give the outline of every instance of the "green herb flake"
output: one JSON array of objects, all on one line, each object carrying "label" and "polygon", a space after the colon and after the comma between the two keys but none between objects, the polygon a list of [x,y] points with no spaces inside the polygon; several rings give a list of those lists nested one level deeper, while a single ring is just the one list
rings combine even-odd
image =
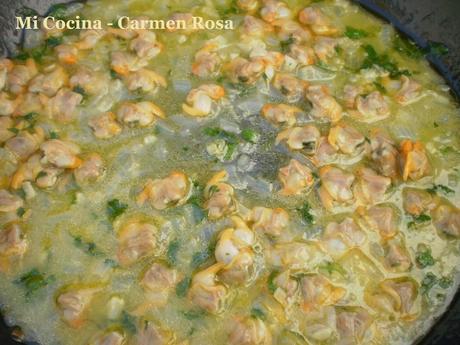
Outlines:
[{"label": "green herb flake", "polygon": [[444,44],[439,42],[431,41],[430,41],[426,49],[426,53],[429,54],[437,56],[443,56],[448,54],[449,52],[449,48]]},{"label": "green herb flake", "polygon": [[49,37],[45,42],[47,46],[51,47],[55,47],[63,43],[63,41],[62,37]]},{"label": "green herb flake", "polygon": [[198,182],[193,182],[192,194],[188,200],[188,204],[189,203],[200,208],[201,208],[204,201],[204,194],[203,196],[204,191],[204,187],[199,184]]},{"label": "green herb flake", "polygon": [[393,48],[401,54],[413,59],[418,59],[422,58],[424,54],[422,50],[413,42],[407,39],[397,35],[393,41]]},{"label": "green herb flake", "polygon": [[197,252],[193,254],[192,259],[190,263],[190,265],[192,269],[196,269],[203,265],[210,257],[210,253],[209,250],[204,250],[206,251]]},{"label": "green herb flake", "polygon": [[302,207],[297,209],[302,219],[306,224],[310,225],[315,223],[314,217],[311,213],[311,207],[308,202],[305,202]]},{"label": "green herb flake", "polygon": [[46,45],[42,45],[31,50],[30,52],[30,56],[35,60],[38,62],[40,62],[44,59],[43,58],[47,51],[47,47]]},{"label": "green herb flake", "polygon": [[257,132],[251,129],[247,128],[241,132],[241,137],[246,141],[252,143],[256,143],[258,139],[259,136]]},{"label": "green herb flake", "polygon": [[67,4],[62,3],[60,4],[56,4],[51,6],[49,12],[48,11],[48,16],[53,17],[56,19],[63,19],[66,17],[67,13]]},{"label": "green herb flake", "polygon": [[425,268],[429,266],[433,266],[435,263],[435,261],[433,257],[432,258],[431,250],[428,248],[424,248],[426,249],[417,252],[416,255],[416,261],[421,268]]},{"label": "green herb flake", "polygon": [[84,97],[88,96],[87,95],[85,89],[78,85],[73,88],[73,92],[77,93],[83,96]]},{"label": "green herb flake", "polygon": [[128,312],[124,311],[123,310],[121,317],[121,324],[126,331],[131,334],[135,334],[137,330],[135,317],[129,314]]},{"label": "green herb flake", "polygon": [[21,117],[24,119],[24,120],[30,123],[31,122],[35,122],[37,118],[40,115],[36,112],[31,112]]},{"label": "green herb flake", "polygon": [[16,135],[21,131],[17,128],[8,128],[8,132],[9,131],[14,134]]},{"label": "green herb flake", "polygon": [[45,171],[41,171],[37,174],[36,179],[39,179],[47,176],[49,174]]},{"label": "green herb flake", "polygon": [[204,315],[205,317],[205,312],[202,310],[188,310],[182,312],[183,316],[188,320],[194,320],[202,318]]},{"label": "green herb flake", "polygon": [[227,144],[227,151],[224,157],[224,160],[231,160],[236,149],[238,145],[237,143],[233,142],[229,141],[231,142],[226,142]]},{"label": "green herb flake", "polygon": [[104,264],[112,268],[114,268],[119,267],[118,263],[116,263],[118,262],[112,259],[108,258],[104,260]]},{"label": "green herb flake", "polygon": [[221,134],[221,129],[217,127],[205,127],[203,131],[204,134],[209,136],[211,137],[215,137]]},{"label": "green herb flake", "polygon": [[233,133],[224,130],[218,127],[206,127],[203,131],[204,134],[211,137],[217,137],[222,138],[225,142],[227,146],[227,151],[224,157],[224,160],[231,160],[235,151],[238,146],[239,142],[238,137]]},{"label": "green herb flake", "polygon": [[209,195],[213,195],[215,193],[219,191],[219,189],[217,185],[211,185],[209,188],[208,193]]},{"label": "green herb flake", "polygon": [[176,286],[176,289],[175,289],[177,297],[185,297],[190,286],[191,282],[191,278],[190,277],[186,277],[180,281]]},{"label": "green herb flake", "polygon": [[59,136],[57,132],[53,131],[51,131],[49,135],[50,139],[59,139]]},{"label": "green herb flake", "polygon": [[376,81],[374,82],[373,83],[374,87],[375,85],[376,90],[383,94],[386,94],[387,92],[384,86],[380,83]]},{"label": "green herb flake", "polygon": [[26,198],[26,194],[23,188],[21,188],[17,190],[17,193],[20,197],[21,198],[25,200]]},{"label": "green herb flake", "polygon": [[431,217],[429,215],[425,214],[419,214],[421,215],[410,216],[412,217],[412,221],[409,222],[407,226],[409,227],[407,228],[415,228],[419,225],[427,223],[431,221]]},{"label": "green herb flake", "polygon": [[16,60],[20,61],[24,61],[30,58],[30,54],[26,52],[22,52],[18,54],[15,57]]},{"label": "green herb flake", "polygon": [[233,0],[229,5],[224,8],[218,10],[218,12],[219,14],[222,19],[226,19],[230,17],[230,16],[237,15],[241,13],[241,11],[237,4],[237,0]]},{"label": "green herb flake", "polygon": [[26,291],[26,297],[30,297],[34,293],[40,289],[46,286],[50,283],[54,281],[54,276],[47,277],[37,269],[35,268],[30,271],[24,274],[17,279],[15,283],[23,287]]},{"label": "green herb flake", "polygon": [[89,255],[92,256],[98,256],[102,254],[103,253],[99,250],[94,242],[86,241],[80,236],[72,236],[73,238],[73,242],[76,247],[85,252]]},{"label": "green herb flake", "polygon": [[17,209],[16,213],[18,217],[22,218],[24,215],[26,211],[23,207],[21,207]]},{"label": "green herb flake", "polygon": [[112,79],[116,79],[118,78],[118,74],[115,70],[111,69],[110,70],[110,75]]},{"label": "green herb flake", "polygon": [[277,276],[279,272],[275,270],[271,272],[268,278],[267,283],[268,291],[269,289],[270,293],[274,294],[277,288],[277,286],[274,281]]},{"label": "green herb flake", "polygon": [[347,276],[347,272],[343,267],[343,266],[336,262],[328,261],[318,267],[320,270],[324,270],[325,271],[330,275],[331,275],[335,272],[345,277]]},{"label": "green herb flake", "polygon": [[289,52],[291,44],[295,43],[295,39],[291,36],[286,40],[280,42],[280,46],[281,52],[285,54]]},{"label": "green herb flake", "polygon": [[256,319],[260,319],[260,320],[264,321],[268,318],[267,317],[264,311],[258,307],[253,307],[251,310],[250,314],[252,318]]},{"label": "green herb flake", "polygon": [[347,37],[354,40],[364,38],[369,36],[368,32],[365,31],[365,30],[354,28],[350,26],[346,26],[346,28],[344,34]]},{"label": "green herb flake", "polygon": [[445,276],[438,280],[438,284],[441,288],[446,289],[453,285],[453,279],[451,277]]},{"label": "green herb flake", "polygon": [[456,155],[460,154],[460,150],[451,146],[444,146],[439,149],[439,152],[444,155],[456,154]]},{"label": "green herb flake", "polygon": [[178,240],[172,240],[168,246],[167,253],[167,260],[168,262],[171,266],[175,266],[177,263],[177,256],[180,248],[180,244]]},{"label": "green herb flake", "polygon": [[117,199],[113,199],[107,202],[107,212],[108,216],[111,221],[115,220],[115,219],[126,211],[128,207],[128,205],[122,202],[121,202]]},{"label": "green herb flake", "polygon": [[410,76],[412,74],[407,70],[400,70],[397,64],[389,58],[387,54],[379,55],[373,46],[368,44],[362,46],[367,55],[362,64],[361,69],[366,69],[371,68],[374,66],[378,66],[383,69],[389,72],[391,78],[398,78],[402,75]]},{"label": "green herb flake", "polygon": [[203,211],[204,195],[204,187],[199,184],[200,183],[194,182],[193,185],[192,194],[188,200],[187,202],[193,206],[193,215],[196,222],[201,222],[206,216],[205,212]]},{"label": "green herb flake", "polygon": [[438,286],[443,289],[446,289],[452,286],[453,282],[452,278],[448,276],[446,276],[439,278],[431,272],[428,272],[423,279],[421,283],[421,292],[423,295],[427,295],[430,291],[430,290],[436,286]]},{"label": "green herb flake", "polygon": [[440,192],[446,195],[454,195],[455,193],[456,192],[452,189],[444,185],[439,184],[435,185],[432,185],[434,186],[426,190],[433,194]]},{"label": "green herb flake", "polygon": [[433,273],[429,272],[428,272],[423,279],[421,283],[421,292],[423,295],[427,295],[432,288],[437,284],[437,278]]}]

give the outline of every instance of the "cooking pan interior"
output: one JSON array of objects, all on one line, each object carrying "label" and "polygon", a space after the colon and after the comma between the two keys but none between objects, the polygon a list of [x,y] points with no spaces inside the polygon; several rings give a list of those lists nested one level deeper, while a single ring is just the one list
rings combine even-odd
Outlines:
[{"label": "cooking pan interior", "polygon": [[[411,38],[422,48],[428,50],[433,43],[441,43],[449,49],[446,55],[430,54],[427,57],[432,64],[447,81],[457,99],[460,99],[460,46],[458,38],[460,34],[460,22],[457,17],[460,12],[460,0],[440,0],[436,1],[428,0],[353,0],[375,14],[390,22],[400,31]],[[0,0],[0,52],[2,56],[14,54],[16,47],[20,44],[22,35],[14,29],[14,18],[18,10],[25,6],[36,10],[43,15],[52,4],[72,1],[40,0],[22,0],[18,1]],[[437,345],[460,344],[460,293],[456,293],[447,312],[442,316],[428,333],[420,339],[419,345]],[[18,344],[12,335],[15,329],[7,326],[0,316],[0,344],[9,345]]]}]

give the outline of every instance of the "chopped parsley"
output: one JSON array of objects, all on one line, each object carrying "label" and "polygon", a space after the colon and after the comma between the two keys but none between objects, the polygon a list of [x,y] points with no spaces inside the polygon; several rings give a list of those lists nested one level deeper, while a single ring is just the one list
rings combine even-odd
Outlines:
[{"label": "chopped parsley", "polygon": [[434,273],[428,272],[423,279],[421,283],[421,290],[422,294],[426,295],[436,284],[437,282],[437,277],[433,274]]},{"label": "chopped parsley", "polygon": [[439,278],[434,274],[432,272],[428,272],[423,279],[421,283],[421,292],[423,295],[427,295],[433,287],[438,286],[443,289],[447,289],[448,288],[453,284],[453,280],[450,276],[446,276]]},{"label": "chopped parsley", "polygon": [[419,59],[423,57],[424,55],[423,51],[413,42],[405,38],[398,35],[394,38],[393,43],[393,48],[401,54],[413,59]]},{"label": "chopped parsley", "polygon": [[347,272],[343,267],[343,266],[336,262],[328,261],[318,267],[320,270],[324,270],[325,271],[330,275],[331,275],[335,272],[345,277],[347,276]]},{"label": "chopped parsley", "polygon": [[59,136],[57,132],[53,131],[51,131],[49,135],[50,139],[59,139]]},{"label": "chopped parsley", "polygon": [[62,37],[55,37],[51,36],[53,37],[49,37],[45,42],[47,46],[51,47],[55,47],[61,44],[62,44],[63,40]]},{"label": "chopped parsley", "polygon": [[23,61],[27,60],[30,56],[27,52],[22,52],[18,54],[15,57],[15,59],[19,61]]},{"label": "chopped parsley", "polygon": [[24,274],[17,279],[15,283],[23,287],[26,291],[26,297],[30,297],[34,293],[40,289],[46,286],[50,283],[54,281],[54,276],[47,277],[36,268],[35,268],[30,271]]},{"label": "chopped parsley", "polygon": [[220,128],[216,127],[206,127],[205,129],[204,127],[203,133],[211,137],[215,137],[219,135],[222,131]]},{"label": "chopped parsley", "polygon": [[449,53],[449,48],[444,44],[439,42],[431,41],[430,41],[426,49],[426,53],[432,55],[439,56],[443,56]]},{"label": "chopped parsley", "polygon": [[403,75],[409,76],[412,74],[407,70],[400,70],[397,64],[392,60],[390,58],[387,54],[381,54],[383,55],[378,54],[374,47],[369,44],[365,44],[363,48],[367,55],[362,64],[361,69],[373,68],[373,66],[377,66],[389,72],[391,78],[397,78]]},{"label": "chopped parsley", "polygon": [[444,155],[456,154],[457,156],[460,152],[460,150],[451,146],[444,146],[439,149],[439,152]]},{"label": "chopped parsley", "polygon": [[302,219],[305,223],[309,225],[314,224],[314,217],[311,213],[311,207],[308,202],[305,202],[302,207],[297,209]]},{"label": "chopped parsley", "polygon": [[17,128],[11,127],[13,128],[8,128],[8,132],[9,131],[16,135],[21,131]]},{"label": "chopped parsley", "polygon": [[453,279],[451,277],[445,276],[438,280],[438,284],[441,288],[446,289],[453,285]]},{"label": "chopped parsley", "polygon": [[45,171],[41,171],[37,174],[36,179],[42,178],[47,176],[49,174]]},{"label": "chopped parsley", "polygon": [[124,311],[123,310],[121,317],[121,323],[124,329],[125,329],[129,332],[128,333],[132,334],[136,333],[136,329],[137,330],[135,317],[129,314],[128,312]]},{"label": "chopped parsley", "polygon": [[115,260],[108,258],[104,260],[104,264],[110,267],[115,268],[119,266],[117,262]]},{"label": "chopped parsley", "polygon": [[410,221],[407,225],[409,229],[414,228],[418,226],[419,225],[430,222],[431,221],[431,217],[429,215],[423,214],[419,214],[421,215],[414,215],[410,217],[412,217],[412,221]]},{"label": "chopped parsley", "polygon": [[115,219],[126,211],[128,207],[128,205],[122,202],[121,202],[117,199],[113,199],[107,202],[107,212],[108,216],[111,221],[115,220]]},{"label": "chopped parsley", "polygon": [[231,160],[236,149],[238,145],[239,144],[231,141],[227,141],[229,142],[226,142],[227,146],[227,151],[224,157],[224,160]]},{"label": "chopped parsley", "polygon": [[176,289],[175,289],[177,297],[185,297],[190,286],[191,282],[191,278],[190,277],[186,277],[180,281],[176,286]]},{"label": "chopped parsley", "polygon": [[110,75],[112,79],[116,79],[118,78],[118,74],[115,70],[111,69],[110,70]]},{"label": "chopped parsley", "polygon": [[48,11],[48,16],[53,17],[56,19],[64,19],[67,15],[67,4],[61,3],[60,4],[56,4],[51,6],[49,12]]},{"label": "chopped parsley", "polygon": [[286,40],[280,42],[280,46],[281,52],[285,54],[289,52],[291,44],[295,43],[295,40],[292,36]]},{"label": "chopped parsley", "polygon": [[85,252],[89,255],[93,256],[97,256],[102,254],[103,253],[99,250],[94,242],[86,241],[80,236],[73,236],[73,242],[75,246]]},{"label": "chopped parsley", "polygon": [[188,311],[183,311],[182,313],[187,320],[195,320],[201,318],[205,315],[205,312],[202,310],[186,310]]},{"label": "chopped parsley", "polygon": [[350,26],[346,26],[346,28],[344,34],[347,37],[354,40],[364,38],[369,36],[368,32],[365,31],[365,30],[354,28]]},{"label": "chopped parsley", "polygon": [[434,186],[428,189],[427,190],[427,191],[434,194],[438,192],[441,192],[446,195],[451,195],[455,194],[455,191],[452,189],[444,185],[438,184],[436,185],[432,185]]},{"label": "chopped parsley", "polygon": [[272,271],[269,276],[267,282],[268,290],[273,294],[274,294],[277,288],[277,287],[274,281],[277,276],[279,272],[277,271]]},{"label": "chopped parsley", "polygon": [[167,255],[167,259],[168,263],[172,266],[175,266],[177,263],[177,256],[180,248],[180,244],[178,240],[177,239],[172,241],[171,241],[169,245],[168,244]]},{"label": "chopped parsley", "polygon": [[21,207],[17,209],[16,213],[18,217],[23,217],[26,211],[25,210],[23,207]]},{"label": "chopped parsley", "polygon": [[416,261],[418,265],[422,268],[425,268],[429,266],[433,266],[435,263],[435,261],[431,253],[431,249],[430,249],[426,247],[421,250],[419,250],[416,254]]},{"label": "chopped parsley", "polygon": [[252,129],[246,128],[241,132],[241,137],[246,141],[252,143],[256,143],[257,141],[259,136],[257,132]]},{"label": "chopped parsley", "polygon": [[374,82],[373,83],[374,87],[375,85],[376,90],[383,94],[386,94],[387,92],[384,86],[380,83],[376,81]]},{"label": "chopped parsley", "polygon": [[83,96],[84,97],[88,96],[87,95],[85,89],[78,85],[73,88],[73,92],[77,93]]},{"label": "chopped parsley", "polygon": [[241,11],[237,4],[236,0],[233,0],[230,4],[230,5],[218,11],[219,14],[222,19],[226,19],[233,15],[236,15],[241,13]]},{"label": "chopped parsley", "polygon": [[193,182],[192,194],[188,200],[189,204],[193,205],[193,215],[196,222],[201,222],[206,216],[205,212],[203,211],[204,195],[204,187],[202,186],[197,182]]},{"label": "chopped parsley", "polygon": [[194,253],[191,260],[190,265],[192,269],[196,269],[203,265],[211,256],[210,251],[209,249],[203,251]]},{"label": "chopped parsley", "polygon": [[26,121],[30,123],[36,121],[36,118],[40,115],[36,112],[31,112],[21,117]]},{"label": "chopped parsley", "polygon": [[252,318],[256,319],[260,319],[260,320],[264,321],[268,318],[267,317],[265,313],[261,308],[257,307],[253,307],[251,310],[250,314]]},{"label": "chopped parsley", "polygon": [[239,139],[237,135],[228,131],[222,129],[218,127],[206,127],[203,131],[205,135],[212,137],[216,137],[220,138],[224,140],[227,146],[227,150],[224,157],[224,160],[231,160],[236,149],[239,143]]}]

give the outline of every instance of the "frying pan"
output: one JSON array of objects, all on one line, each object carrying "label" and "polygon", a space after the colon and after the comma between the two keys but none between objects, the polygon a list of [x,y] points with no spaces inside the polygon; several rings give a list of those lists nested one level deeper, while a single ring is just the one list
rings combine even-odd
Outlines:
[{"label": "frying pan", "polygon": [[[460,22],[457,17],[460,13],[460,0],[354,0],[366,9],[394,25],[401,33],[409,37],[421,47],[427,49],[433,42],[442,43],[450,49],[446,55],[427,55],[428,59],[436,70],[443,76],[449,85],[455,98],[460,100]],[[14,29],[14,17],[17,10],[25,6],[36,10],[41,14],[45,14],[49,7],[54,3],[72,2],[68,0],[0,0],[0,57],[14,54],[21,42],[22,33]],[[460,344],[460,291],[458,291],[452,300],[450,305],[445,314],[439,318],[430,331],[419,339],[417,345],[449,345]],[[0,316],[0,345],[13,345],[18,344],[12,335],[14,328],[7,326]]]}]

